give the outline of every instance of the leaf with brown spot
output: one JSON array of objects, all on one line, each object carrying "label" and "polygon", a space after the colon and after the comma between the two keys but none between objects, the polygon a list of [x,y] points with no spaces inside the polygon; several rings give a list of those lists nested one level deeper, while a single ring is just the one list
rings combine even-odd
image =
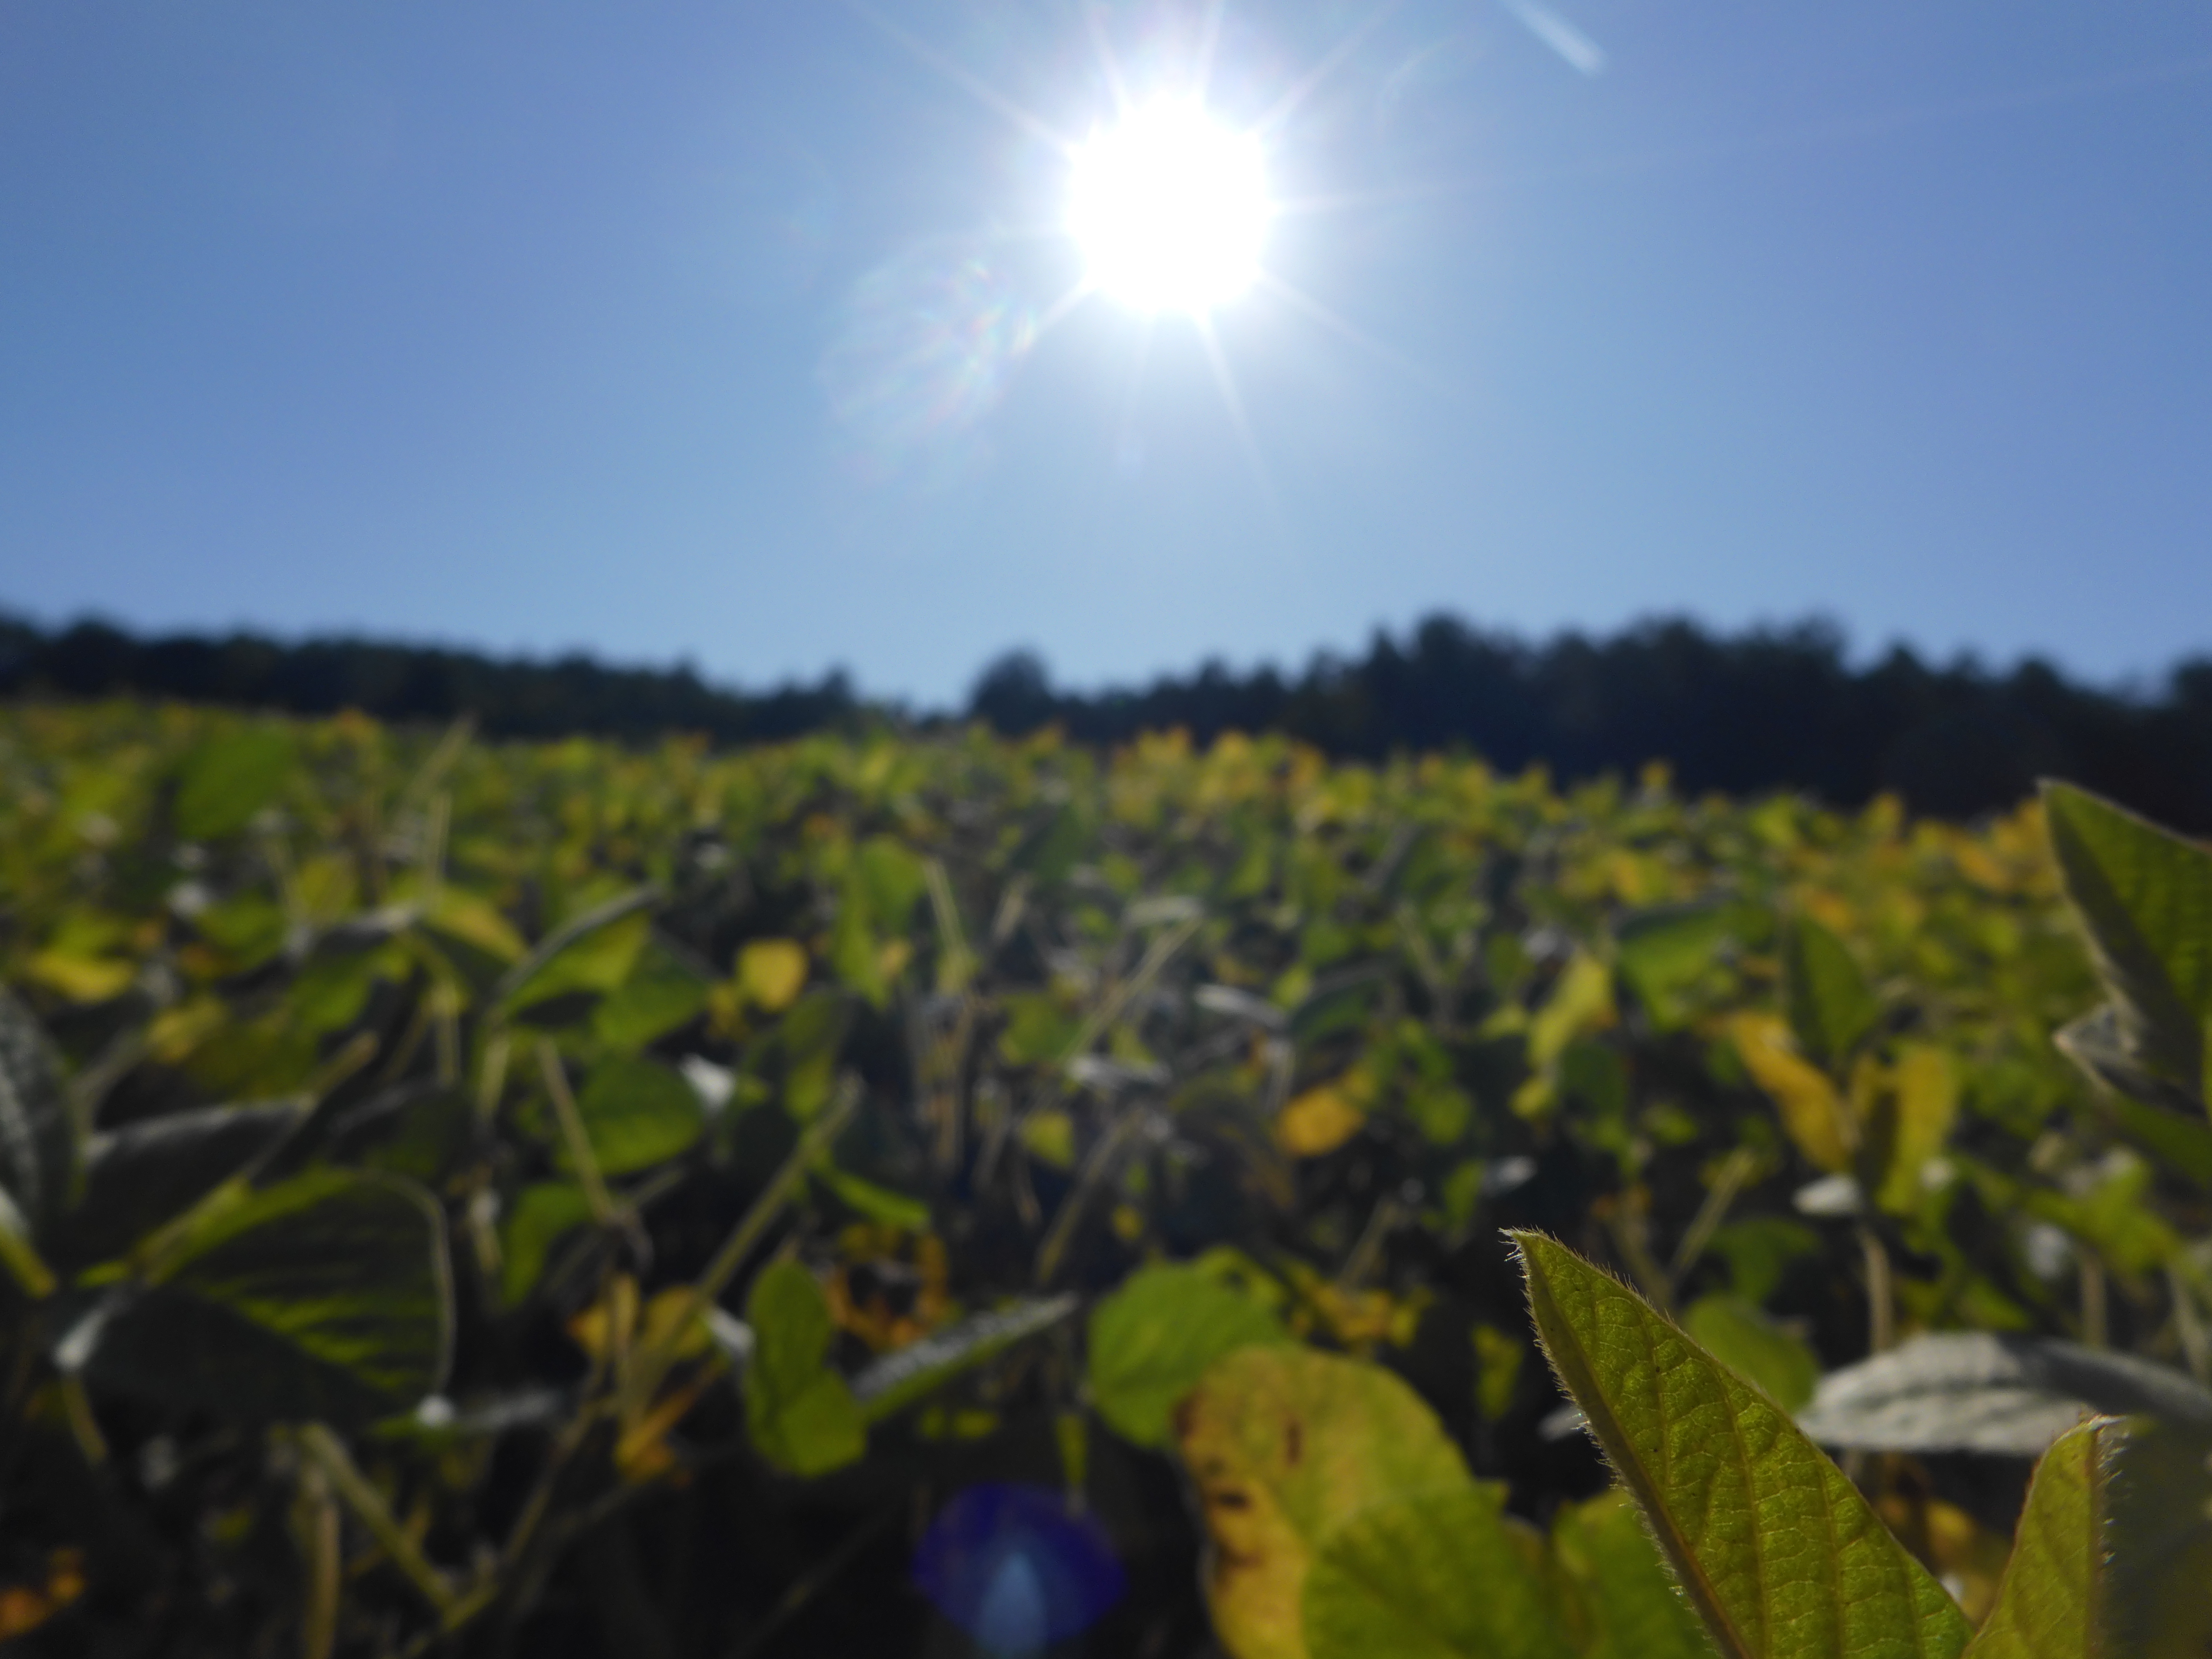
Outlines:
[{"label": "leaf with brown spot", "polygon": [[1357,1512],[1375,1504],[1420,1494],[1465,1491],[1471,1480],[1457,1449],[1426,1406],[1399,1377],[1378,1367],[1297,1346],[1243,1347],[1216,1362],[1175,1414],[1174,1426],[1212,1543],[1206,1585],[1217,1633],[1235,1659],[1307,1659],[1301,1604],[1310,1565],[1324,1540]]}]

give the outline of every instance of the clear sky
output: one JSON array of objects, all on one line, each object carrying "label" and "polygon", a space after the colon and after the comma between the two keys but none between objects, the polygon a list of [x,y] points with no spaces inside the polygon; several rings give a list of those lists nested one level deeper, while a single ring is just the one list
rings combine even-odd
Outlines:
[{"label": "clear sky", "polygon": [[[1293,665],[1438,609],[1534,635],[1684,611],[1724,627],[1828,614],[1868,653],[1894,640],[2000,662],[2032,650],[2098,678],[2148,673],[2212,643],[2212,3],[2168,0],[1233,0],[1224,7],[1031,0],[9,0],[0,7],[0,606],[54,622],[93,611],[135,626],[343,631],[698,665],[745,685],[848,665],[865,690],[942,703],[1005,647],[1036,647],[1066,684],[1127,681],[1204,659]],[[1066,232],[1073,145],[1194,87],[1212,27],[1206,106],[1225,131],[1257,134],[1271,207],[1249,290],[1195,316],[1081,291],[1091,264]]]}]

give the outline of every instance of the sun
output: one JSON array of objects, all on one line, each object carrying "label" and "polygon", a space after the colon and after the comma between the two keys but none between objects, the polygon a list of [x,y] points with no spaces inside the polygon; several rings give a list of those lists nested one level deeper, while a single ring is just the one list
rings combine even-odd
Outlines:
[{"label": "sun", "polygon": [[1270,209],[1263,155],[1257,137],[1224,129],[1194,102],[1169,101],[1134,111],[1113,129],[1095,134],[1074,152],[1066,227],[1085,257],[1091,286],[1140,311],[1176,310],[1200,316],[1244,293],[1255,278]]}]

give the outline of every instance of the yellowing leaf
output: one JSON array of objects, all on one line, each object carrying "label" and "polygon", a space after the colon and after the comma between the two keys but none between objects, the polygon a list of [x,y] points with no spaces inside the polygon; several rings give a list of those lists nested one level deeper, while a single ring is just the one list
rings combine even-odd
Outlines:
[{"label": "yellowing leaf", "polygon": [[1960,1097],[1959,1078],[1949,1054],[1940,1048],[1917,1043],[1903,1048],[1893,1073],[1894,1117],[1889,1155],[1877,1199],[1883,1207],[1902,1214],[1918,1209],[1922,1174],[1928,1164],[1942,1152],[1956,1117]]},{"label": "yellowing leaf", "polygon": [[1366,1114],[1351,1101],[1341,1080],[1307,1091],[1291,1100],[1278,1115],[1273,1130],[1279,1145],[1293,1157],[1308,1158],[1322,1155],[1343,1145],[1364,1125]]},{"label": "yellowing leaf", "polygon": [[1776,1105],[1785,1129],[1811,1162],[1832,1173],[1850,1168],[1853,1131],[1847,1106],[1832,1080],[1795,1053],[1787,1024],[1774,1015],[1746,1012],[1731,1017],[1728,1031],[1747,1071]]},{"label": "yellowing leaf", "polygon": [[1954,1659],[1971,1634],[1962,1613],[1893,1537],[1847,1479],[1765,1395],[1734,1375],[1633,1292],[1550,1239],[1516,1232],[1535,1324],[1548,1358],[1640,1508],[1724,1659]]},{"label": "yellowing leaf", "polygon": [[1616,1016],[1609,970],[1589,954],[1578,952],[1562,971],[1543,1007],[1530,1018],[1528,1042],[1530,1065],[1540,1069],[1553,1065],[1574,1039],[1613,1024]]},{"label": "yellowing leaf", "polygon": [[748,1000],[769,1012],[781,1012],[795,1000],[804,987],[810,966],[805,947],[794,940],[779,938],[750,941],[738,951],[736,975]]},{"label": "yellowing leaf", "polygon": [[1413,1390],[1389,1370],[1298,1346],[1243,1347],[1216,1362],[1175,1413],[1173,1425],[1182,1458],[1196,1485],[1212,1545],[1205,1579],[1216,1633],[1236,1659],[1307,1659],[1301,1603],[1313,1554],[1329,1533],[1370,1504],[1466,1486],[1470,1479],[1454,1444]]},{"label": "yellowing leaf", "polygon": [[132,963],[111,958],[67,955],[50,949],[33,955],[27,965],[27,976],[73,1001],[88,1004],[105,1001],[122,993],[137,976]]}]

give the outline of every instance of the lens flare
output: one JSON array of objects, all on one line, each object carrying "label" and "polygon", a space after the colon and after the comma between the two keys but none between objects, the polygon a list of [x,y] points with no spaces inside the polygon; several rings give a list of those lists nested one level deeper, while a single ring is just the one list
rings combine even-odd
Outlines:
[{"label": "lens flare", "polygon": [[1255,279],[1270,208],[1261,146],[1256,137],[1224,129],[1193,102],[1164,102],[1135,112],[1111,130],[1096,134],[1076,152],[1070,185],[1067,228],[1085,255],[1093,286],[1139,311],[1178,310],[1200,315],[1243,293]]}]

